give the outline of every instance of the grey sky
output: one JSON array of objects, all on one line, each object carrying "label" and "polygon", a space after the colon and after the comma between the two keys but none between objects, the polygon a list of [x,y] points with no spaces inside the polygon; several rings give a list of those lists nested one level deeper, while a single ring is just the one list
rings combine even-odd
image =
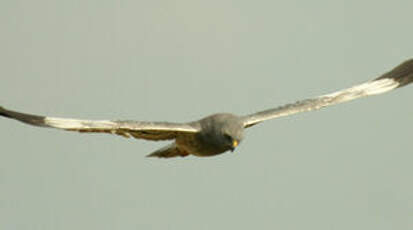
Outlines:
[{"label": "grey sky", "polygon": [[[0,105],[16,110],[47,115],[80,118],[191,121],[212,113],[223,111],[244,114],[327,93],[371,79],[413,56],[412,1],[217,1],[123,1],[93,0],[53,1],[3,0],[0,4]],[[413,87],[409,86],[384,95],[363,99],[321,110],[266,122],[247,131],[245,140],[235,152],[211,158],[194,158],[162,160],[143,158],[146,154],[166,144],[104,135],[86,135],[32,127],[0,118],[0,229],[310,229],[413,229],[413,202],[411,132],[413,109],[411,102]]]}]

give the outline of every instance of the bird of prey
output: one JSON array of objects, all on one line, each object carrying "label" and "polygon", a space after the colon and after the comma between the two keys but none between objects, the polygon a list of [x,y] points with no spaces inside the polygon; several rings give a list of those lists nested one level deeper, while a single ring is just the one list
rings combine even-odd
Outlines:
[{"label": "bird of prey", "polygon": [[32,125],[43,127],[48,127],[85,133],[103,133],[116,134],[122,136],[156,141],[163,140],[173,140],[172,143],[148,155],[150,157],[168,158],[177,156],[184,157],[189,155],[202,156],[214,156],[225,152],[229,150],[233,151],[243,139],[244,129],[270,119],[318,109],[363,97],[385,93],[392,90],[409,84],[413,82],[413,58],[404,62],[390,71],[377,78],[349,88],[332,93],[300,101],[248,115],[240,116],[228,113],[224,113],[214,114],[193,122],[183,123],[137,121],[125,120],[85,120],[49,117],[22,113],[10,110],[0,107],[0,115],[9,118]]}]

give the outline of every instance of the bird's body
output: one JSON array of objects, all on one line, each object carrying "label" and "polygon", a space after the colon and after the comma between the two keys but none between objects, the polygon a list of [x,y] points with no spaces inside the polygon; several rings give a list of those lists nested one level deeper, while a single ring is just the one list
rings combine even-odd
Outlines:
[{"label": "bird's body", "polygon": [[179,156],[183,157],[188,155],[203,156],[214,156],[225,152],[229,150],[233,151],[243,139],[245,129],[267,120],[297,113],[315,110],[328,106],[352,100],[362,97],[381,94],[409,84],[413,82],[413,58],[401,64],[392,70],[375,79],[362,84],[332,93],[309,99],[302,100],[289,104],[275,108],[244,116],[239,116],[228,113],[220,113],[211,115],[194,122],[182,123],[160,122],[132,121],[102,120],[86,120],[59,118],[40,116],[17,112],[0,107],[0,116],[14,119],[35,126],[56,128],[71,131],[77,131],[85,133],[107,133],[120,135],[126,137],[131,137],[149,140],[173,140],[172,143],[152,153],[147,156],[154,157],[167,158]]}]

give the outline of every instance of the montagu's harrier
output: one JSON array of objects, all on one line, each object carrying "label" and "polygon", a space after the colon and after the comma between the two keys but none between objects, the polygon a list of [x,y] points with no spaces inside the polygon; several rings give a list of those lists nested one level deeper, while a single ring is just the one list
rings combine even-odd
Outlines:
[{"label": "montagu's harrier", "polygon": [[175,140],[172,144],[166,146],[148,155],[150,157],[154,157],[167,158],[179,156],[183,157],[188,155],[205,156],[212,156],[223,153],[229,150],[233,151],[242,140],[244,129],[250,127],[266,120],[303,112],[309,111],[367,96],[381,94],[406,85],[413,82],[413,58],[399,65],[389,72],[375,79],[362,84],[332,93],[309,99],[303,100],[290,104],[244,116],[239,116],[227,113],[214,114],[197,121],[186,123],[182,123],[110,120],[84,120],[48,117],[28,114],[13,111],[0,107],[0,115],[5,117],[14,119],[32,125],[43,127],[49,127],[86,133],[107,133],[120,135],[126,137],[132,137],[150,140]]}]

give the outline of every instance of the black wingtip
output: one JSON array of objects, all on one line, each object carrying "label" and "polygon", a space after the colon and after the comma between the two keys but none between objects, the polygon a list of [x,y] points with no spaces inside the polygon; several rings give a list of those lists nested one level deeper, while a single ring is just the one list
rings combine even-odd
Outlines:
[{"label": "black wingtip", "polygon": [[36,115],[22,113],[14,111],[8,110],[0,106],[0,116],[1,116],[17,120],[27,124],[44,127],[45,126],[46,126],[44,122],[45,118],[44,116],[40,116]]},{"label": "black wingtip", "polygon": [[378,79],[392,79],[398,82],[399,83],[398,87],[401,87],[409,84],[413,82],[413,59],[410,59],[405,61],[390,71],[382,75],[381,77],[377,78]]},{"label": "black wingtip", "polygon": [[8,112],[7,110],[0,106],[0,116],[3,116],[8,118],[12,118]]}]

